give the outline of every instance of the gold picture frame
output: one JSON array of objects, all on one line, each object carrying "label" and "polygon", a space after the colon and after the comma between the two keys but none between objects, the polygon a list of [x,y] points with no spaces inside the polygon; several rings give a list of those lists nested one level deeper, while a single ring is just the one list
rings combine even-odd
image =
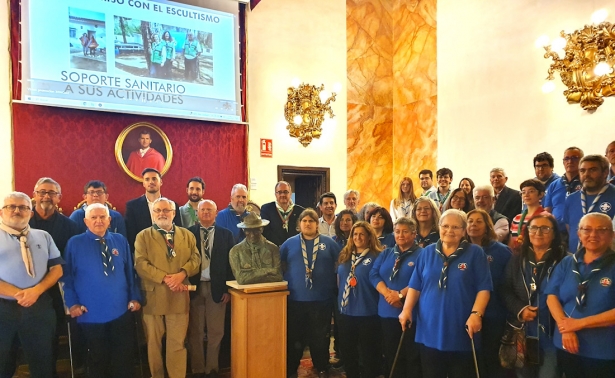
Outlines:
[{"label": "gold picture frame", "polygon": [[[142,169],[146,168],[150,165],[159,170],[162,177],[168,171],[172,163],[173,153],[170,141],[166,134],[157,126],[151,123],[145,122],[138,122],[128,126],[121,132],[116,141],[115,146],[115,155],[117,163],[125,173],[138,182],[144,182],[141,173]],[[145,135],[149,135],[150,143],[146,152],[147,160],[143,160],[145,155],[141,156],[138,152],[140,148],[148,141]],[[147,167],[143,165],[149,163]],[[141,141],[143,135],[143,143]]]}]

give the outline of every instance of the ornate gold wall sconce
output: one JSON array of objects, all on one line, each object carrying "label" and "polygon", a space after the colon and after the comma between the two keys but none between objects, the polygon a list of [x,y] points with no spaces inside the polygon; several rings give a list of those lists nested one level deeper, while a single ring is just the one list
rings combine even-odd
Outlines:
[{"label": "ornate gold wall sconce", "polygon": [[[567,88],[563,93],[569,103],[579,103],[584,110],[595,111],[604,101],[603,97],[615,96],[615,71],[613,67],[615,63],[615,25],[601,20],[597,23],[595,18],[596,12],[593,17],[595,24],[585,25],[583,29],[576,30],[570,33],[560,32],[560,38],[555,39],[549,46],[547,41],[543,40],[546,52],[544,57],[553,59],[549,68],[547,80],[554,80],[554,74],[558,71],[563,83]],[[547,82],[543,88],[545,92],[552,90],[555,85],[551,82]],[[601,10],[601,15],[606,16],[606,11]]]},{"label": "ornate gold wall sconce", "polygon": [[303,83],[294,87],[289,87],[287,93],[287,102],[284,109],[284,116],[288,124],[286,127],[291,137],[298,138],[299,142],[306,148],[314,138],[320,138],[322,131],[322,126],[324,119],[325,113],[329,113],[330,118],[334,117],[330,104],[336,97],[336,93],[332,93],[329,97],[324,91],[324,84],[319,87]]}]

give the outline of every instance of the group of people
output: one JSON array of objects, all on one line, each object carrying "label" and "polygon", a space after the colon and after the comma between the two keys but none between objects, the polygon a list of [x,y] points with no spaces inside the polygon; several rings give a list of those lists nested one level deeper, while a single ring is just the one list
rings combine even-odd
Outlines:
[{"label": "group of people", "polygon": [[[172,36],[169,31],[164,31],[161,38],[158,34],[153,34],[150,47],[150,74],[152,77],[171,80],[173,64],[176,58],[176,48],[177,42]],[[187,81],[193,81],[199,78],[198,58],[202,54],[203,50],[201,43],[192,32],[187,32],[185,42],[183,47],[184,69],[184,76]]]},{"label": "group of people", "polygon": [[83,51],[83,55],[86,56],[93,56],[93,58],[96,54],[96,49],[99,45],[96,40],[94,34],[84,33],[83,34],[79,39],[81,43]]},{"label": "group of people", "polygon": [[[330,192],[321,194],[316,210],[293,203],[291,184],[282,180],[275,185],[275,201],[249,208],[248,188],[240,183],[232,187],[229,205],[219,211],[215,202],[204,198],[205,182],[197,176],[189,179],[185,190],[189,201],[181,207],[161,194],[162,178],[158,170],[147,167],[142,173],[145,194],[126,203],[125,217],[107,206],[108,188],[98,180],[85,184],[83,206],[67,217],[58,212],[61,186],[50,178],[41,178],[34,187],[34,202],[24,193],[14,192],[4,197],[0,241],[0,376],[13,376],[18,340],[34,377],[52,377],[57,353],[57,328],[69,313],[73,327],[84,341],[72,343],[77,365],[85,363],[86,350],[90,375],[97,377],[131,377],[135,334],[143,324],[151,377],[172,377],[185,377],[188,363],[195,376],[216,376],[229,295],[225,281],[235,279],[241,284],[287,280],[289,289],[287,323],[287,376],[295,376],[306,345],[320,378],[328,376],[331,321],[334,317],[335,348],[348,376],[368,378],[391,373],[396,377],[475,377],[506,377],[511,373],[501,367],[498,353],[502,334],[523,328],[526,360],[516,372],[518,377],[615,377],[615,297],[615,262],[613,220],[615,213],[615,142],[607,146],[606,156],[585,154],[574,146],[564,150],[564,176],[556,176],[552,156],[544,152],[533,158],[537,177],[521,182],[520,192],[507,187],[505,170],[495,167],[490,173],[490,185],[476,185],[465,177],[457,189],[450,189],[453,173],[445,167],[436,171],[437,188],[430,170],[419,172],[422,194],[415,194],[411,177],[402,178],[398,196],[391,201],[390,210],[370,202],[359,208],[360,192],[350,189],[344,193],[345,210],[337,211],[337,196]],[[203,348],[204,328],[207,332],[207,359]]]}]

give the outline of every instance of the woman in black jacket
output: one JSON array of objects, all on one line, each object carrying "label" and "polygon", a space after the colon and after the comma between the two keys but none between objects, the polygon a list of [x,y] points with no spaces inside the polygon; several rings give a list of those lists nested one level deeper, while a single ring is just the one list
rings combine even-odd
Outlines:
[{"label": "woman in black jacket", "polygon": [[531,341],[526,341],[526,356],[540,355],[540,364],[531,364],[526,361],[525,366],[517,371],[517,377],[524,378],[557,378],[557,368],[556,351],[552,341],[554,323],[546,303],[547,296],[544,292],[553,269],[566,255],[557,226],[557,222],[553,216],[547,213],[542,213],[532,218],[527,227],[523,229],[523,242],[520,253],[512,258],[507,265],[500,295],[504,301],[508,311],[508,322],[515,328],[525,327],[526,338]]}]

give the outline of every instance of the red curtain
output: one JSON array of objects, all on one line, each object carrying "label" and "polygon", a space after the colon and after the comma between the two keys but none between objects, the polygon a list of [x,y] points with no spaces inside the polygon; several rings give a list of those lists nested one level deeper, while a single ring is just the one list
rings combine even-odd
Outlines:
[{"label": "red curtain", "polygon": [[[187,201],[186,182],[190,177],[201,176],[207,184],[205,197],[214,200],[221,209],[228,204],[231,187],[236,183],[247,183],[247,125],[197,121],[181,119],[59,108],[21,104],[13,104],[14,159],[15,189],[31,194],[35,183],[41,177],[48,176],[59,182],[62,187],[63,197],[60,205],[66,215],[70,214],[74,206],[82,200],[83,186],[90,180],[101,180],[107,185],[110,195],[109,200],[120,212],[124,211],[126,201],[145,193],[142,185],[125,174],[115,160],[114,148],[117,137],[124,128],[136,122],[150,122],[160,127],[168,136],[174,152],[172,165],[163,178],[162,194],[182,204]],[[11,54],[13,78],[13,98],[20,98],[21,92],[18,80],[20,76],[19,50],[19,0],[11,0]],[[245,5],[240,8],[241,32],[241,58],[240,62],[242,99],[245,108],[245,52]]]}]

